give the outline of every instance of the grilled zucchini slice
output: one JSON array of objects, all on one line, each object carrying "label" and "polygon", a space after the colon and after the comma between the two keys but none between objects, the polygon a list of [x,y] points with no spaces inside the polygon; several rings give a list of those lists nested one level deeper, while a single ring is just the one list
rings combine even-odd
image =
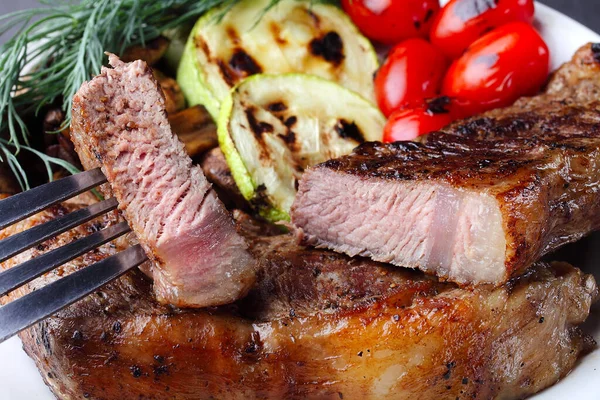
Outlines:
[{"label": "grilled zucchini slice", "polygon": [[374,97],[373,76],[378,67],[377,55],[371,44],[358,30],[342,10],[332,5],[314,3],[310,1],[284,0],[264,11],[271,4],[271,0],[242,0],[234,5],[220,21],[216,18],[224,11],[218,8],[199,19],[189,37],[178,70],[178,81],[190,105],[203,104],[216,120],[221,102],[228,96],[230,89],[247,77],[259,73],[277,74],[298,72],[315,75],[332,80],[372,101]]},{"label": "grilled zucchini slice", "polygon": [[289,212],[295,197],[298,181],[307,167],[350,153],[362,141],[381,141],[386,119],[377,108],[361,96],[335,83],[312,75],[300,74],[267,75],[258,74],[245,80],[235,87],[223,103],[218,123],[219,142],[236,183],[244,197],[266,218],[272,221],[289,220]]}]

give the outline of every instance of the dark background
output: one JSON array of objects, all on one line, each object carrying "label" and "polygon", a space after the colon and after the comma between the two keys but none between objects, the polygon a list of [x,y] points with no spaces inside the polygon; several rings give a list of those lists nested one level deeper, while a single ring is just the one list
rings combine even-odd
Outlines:
[{"label": "dark background", "polygon": [[[600,11],[596,11],[596,6],[600,5],[600,0],[542,0],[541,2],[554,8],[568,15],[587,26],[596,32],[600,32]],[[29,8],[36,6],[38,0],[0,0],[0,14],[4,14],[8,12],[20,9]]]},{"label": "dark background", "polygon": [[600,0],[542,0],[540,2],[556,9],[582,23],[591,29],[596,32],[600,32],[600,10],[598,7],[600,4]]}]

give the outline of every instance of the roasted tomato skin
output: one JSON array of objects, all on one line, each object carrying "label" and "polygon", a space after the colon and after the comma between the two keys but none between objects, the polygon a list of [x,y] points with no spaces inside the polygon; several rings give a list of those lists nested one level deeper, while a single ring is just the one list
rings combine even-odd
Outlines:
[{"label": "roasted tomato skin", "polygon": [[447,97],[440,97],[418,104],[414,104],[406,108],[400,109],[394,112],[390,117],[384,129],[383,142],[388,143],[399,141],[406,141],[413,140],[419,136],[435,131],[439,130],[453,122],[458,116],[462,116],[462,110],[459,110],[459,104]]},{"label": "roasted tomato skin", "polygon": [[474,115],[492,109],[510,105],[523,96],[530,96],[536,94],[547,80],[549,69],[549,50],[545,42],[531,25],[521,22],[515,22],[501,27],[487,34],[472,44],[461,58],[454,61],[445,76],[442,88],[442,94],[458,100],[468,106],[467,114]]},{"label": "roasted tomato skin", "polygon": [[440,9],[439,0],[342,0],[342,7],[361,31],[370,39],[385,44],[396,44],[403,40],[414,37],[428,38],[429,31],[435,16]]},{"label": "roasted tomato skin", "polygon": [[486,33],[505,24],[520,21],[532,24],[535,10],[534,0],[451,0],[438,14],[431,27],[430,38],[431,42],[442,50],[451,59],[457,58],[475,41]]},{"label": "roasted tomato skin", "polygon": [[435,47],[425,40],[420,38],[413,38],[402,42],[392,49],[386,60],[377,73],[375,79],[375,93],[378,104],[382,112],[387,116],[397,109],[409,103],[435,97],[439,93],[445,73],[449,63],[444,55]]}]

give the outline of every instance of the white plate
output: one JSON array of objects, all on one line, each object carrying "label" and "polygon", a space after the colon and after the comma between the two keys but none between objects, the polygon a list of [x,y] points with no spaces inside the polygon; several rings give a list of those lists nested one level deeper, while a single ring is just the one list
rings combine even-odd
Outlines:
[{"label": "white plate", "polygon": [[[21,342],[15,337],[0,345],[0,400],[50,400],[55,399],[43,382],[36,367],[21,348]],[[536,11],[537,26],[551,49],[553,70],[570,59],[573,54],[579,47],[588,42],[600,42],[600,36],[592,31],[566,16],[546,6],[538,4]],[[582,359],[572,373],[556,385],[531,398],[531,400],[547,400],[564,399],[595,400],[600,398],[600,348]],[[590,238],[584,240],[561,254],[562,260],[568,261],[574,258],[573,263],[590,273],[594,273],[600,283],[600,244],[600,233]],[[595,337],[596,341],[600,343],[600,306],[596,305],[584,329]]]}]

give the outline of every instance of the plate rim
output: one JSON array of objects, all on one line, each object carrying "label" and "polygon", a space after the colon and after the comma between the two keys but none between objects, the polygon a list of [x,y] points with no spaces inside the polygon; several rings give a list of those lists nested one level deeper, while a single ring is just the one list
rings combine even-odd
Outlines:
[{"label": "plate rim", "polygon": [[[20,339],[16,337],[0,344],[0,353],[16,358],[11,361],[21,361],[4,363],[4,367],[0,366],[0,397],[10,400],[36,399],[43,400],[50,400],[55,398],[43,380],[40,372],[33,361],[24,351]],[[543,25],[543,21],[539,21],[537,17],[540,12],[545,15],[577,28],[583,34],[590,37],[590,41],[600,42],[600,34],[596,32],[584,24],[561,12],[541,2],[536,1],[536,22]],[[548,400],[557,398],[555,391],[561,391],[562,386],[574,375],[570,373],[554,385],[531,397],[530,400]],[[588,368],[594,367],[594,372],[600,365],[600,345],[592,352],[580,358],[574,369],[581,368],[589,362],[594,362]],[[17,382],[26,382],[32,386],[18,393],[27,393],[26,397],[13,397],[11,388],[15,387]],[[12,375],[7,375],[6,372],[16,375],[23,379],[11,379]],[[571,395],[581,396],[582,392],[579,391],[575,393],[571,392]],[[593,397],[594,394],[586,390],[583,394],[589,393]],[[444,4],[449,0],[442,0],[440,4]],[[30,393],[29,389],[35,390],[35,394]],[[600,313],[600,305],[595,311]],[[9,359],[3,358],[3,362]],[[589,400],[595,398],[590,396]]]}]

